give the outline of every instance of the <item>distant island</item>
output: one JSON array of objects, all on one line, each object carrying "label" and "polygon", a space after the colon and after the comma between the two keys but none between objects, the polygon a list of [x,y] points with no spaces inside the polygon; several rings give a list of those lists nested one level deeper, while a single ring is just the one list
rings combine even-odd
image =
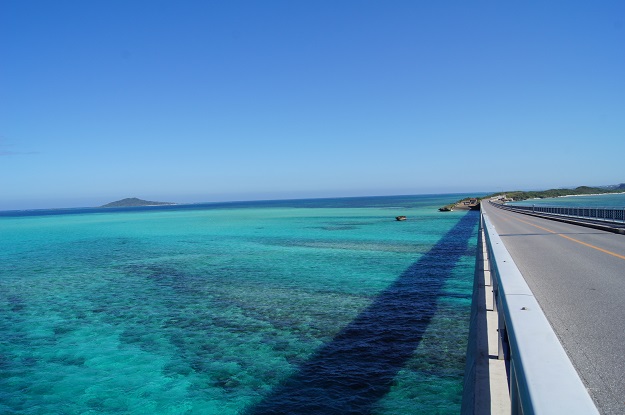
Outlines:
[{"label": "distant island", "polygon": [[130,207],[151,206],[175,205],[175,203],[164,202],[148,201],[136,198],[126,198],[121,200],[115,201],[101,206],[99,206],[103,208],[124,207]]},{"label": "distant island", "polygon": [[[598,187],[580,186],[574,189],[551,189],[543,191],[519,191],[501,192],[505,194],[507,199],[517,201],[532,199],[552,198],[565,196],[588,195],[593,195],[625,192],[625,183],[620,183],[622,184],[616,185]],[[485,197],[489,198],[495,196],[502,195],[498,193]]]}]

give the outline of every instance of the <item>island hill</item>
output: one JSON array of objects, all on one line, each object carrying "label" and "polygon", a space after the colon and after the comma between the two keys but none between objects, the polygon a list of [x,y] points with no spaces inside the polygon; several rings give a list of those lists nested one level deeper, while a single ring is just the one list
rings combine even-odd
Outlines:
[{"label": "island hill", "polygon": [[175,205],[175,203],[164,202],[148,201],[136,198],[127,198],[113,202],[101,206],[99,206],[103,208],[126,207],[131,207],[152,206],[156,206]]},{"label": "island hill", "polygon": [[566,196],[589,195],[594,195],[614,193],[621,193],[625,192],[625,183],[620,183],[622,184],[616,185],[598,187],[580,186],[574,189],[553,189],[542,191],[518,191],[504,192],[487,196],[487,198],[500,195],[505,192],[506,199],[513,201],[519,201],[533,199],[552,198]]},{"label": "island hill", "polygon": [[479,204],[482,199],[489,199],[495,197],[499,197],[503,202],[510,201],[521,201],[531,199],[535,199],[552,198],[566,196],[589,195],[595,195],[615,193],[625,193],[625,183],[600,187],[580,186],[573,189],[552,189],[541,191],[517,191],[501,192],[478,198],[468,198],[439,208],[439,211],[451,211],[455,209],[479,209]]}]

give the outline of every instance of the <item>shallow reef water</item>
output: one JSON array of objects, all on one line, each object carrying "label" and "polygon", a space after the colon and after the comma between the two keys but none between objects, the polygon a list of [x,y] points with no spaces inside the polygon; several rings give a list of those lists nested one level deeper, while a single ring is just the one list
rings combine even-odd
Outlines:
[{"label": "shallow reef water", "polygon": [[[321,413],[352,414],[459,413],[473,279],[478,214],[474,212],[438,212],[436,208],[461,198],[457,195],[440,195],[222,204],[144,209],[88,210],[59,214],[14,214],[0,217],[0,386],[0,414],[228,414]],[[408,215],[406,222],[395,222],[396,215]]]}]

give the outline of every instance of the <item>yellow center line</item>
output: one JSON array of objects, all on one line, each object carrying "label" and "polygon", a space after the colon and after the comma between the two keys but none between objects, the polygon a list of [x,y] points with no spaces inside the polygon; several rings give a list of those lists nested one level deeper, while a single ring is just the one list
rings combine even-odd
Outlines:
[{"label": "yellow center line", "polygon": [[589,244],[571,237],[556,232],[544,227],[519,219],[515,217],[511,217],[516,220],[548,232],[580,244],[599,251],[621,259],[625,260],[625,256],[606,250],[591,244]]}]

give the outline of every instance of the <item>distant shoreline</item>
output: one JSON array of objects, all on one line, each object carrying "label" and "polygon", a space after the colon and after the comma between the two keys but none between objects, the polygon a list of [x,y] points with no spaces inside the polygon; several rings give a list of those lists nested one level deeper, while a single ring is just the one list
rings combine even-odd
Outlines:
[{"label": "distant shoreline", "polygon": [[545,199],[554,199],[560,197],[587,196],[595,195],[595,196],[607,194],[620,194],[624,192],[625,188],[625,183],[614,186],[598,187],[582,186],[572,189],[561,188],[557,189],[552,189],[540,191],[511,191],[499,192],[487,197],[500,197],[508,201],[513,201],[518,202],[526,200]]},{"label": "distant shoreline", "polygon": [[561,198],[576,197],[599,196],[616,195],[621,194],[625,194],[625,192],[611,192],[609,193],[604,193],[582,194],[574,194],[557,196],[549,197],[536,197],[520,200],[515,200],[515,202],[519,202],[531,200],[537,200],[554,199]]},{"label": "distant shoreline", "polygon": [[[605,193],[585,194],[574,194],[570,195],[556,196],[555,198],[575,197],[595,196],[601,196],[619,194],[625,194],[625,192],[612,192],[610,193]],[[537,199],[541,199],[539,198],[535,198],[531,200]]]}]

